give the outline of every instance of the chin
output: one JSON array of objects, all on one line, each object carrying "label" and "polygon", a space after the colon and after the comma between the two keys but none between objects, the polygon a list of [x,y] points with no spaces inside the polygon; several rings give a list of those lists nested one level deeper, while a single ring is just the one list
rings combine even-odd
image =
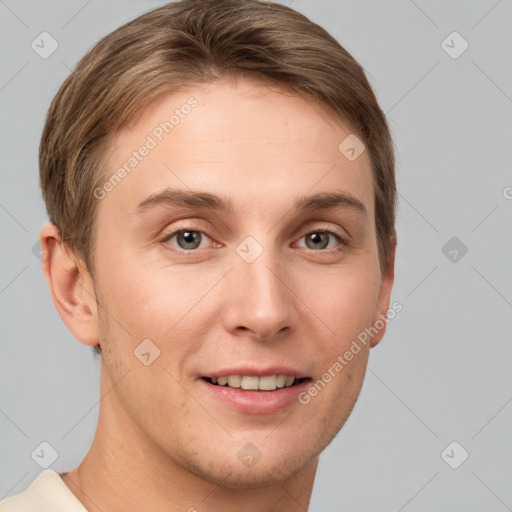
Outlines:
[{"label": "chin", "polygon": [[294,477],[312,463],[316,464],[317,454],[301,453],[296,449],[290,451],[287,457],[274,452],[272,458],[262,455],[260,460],[249,467],[236,457],[228,457],[225,452],[217,456],[213,455],[214,459],[207,460],[202,457],[197,457],[184,456],[179,462],[189,471],[201,478],[226,488],[241,489],[259,488],[278,484],[282,485]]}]

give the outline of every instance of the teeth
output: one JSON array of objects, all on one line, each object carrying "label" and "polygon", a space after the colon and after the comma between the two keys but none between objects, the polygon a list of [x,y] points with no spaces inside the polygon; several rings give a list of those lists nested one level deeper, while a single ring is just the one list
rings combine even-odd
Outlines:
[{"label": "teeth", "polygon": [[268,376],[260,377],[259,380],[259,389],[262,390],[275,390],[277,386],[276,385],[276,377],[275,375],[273,376]]},{"label": "teeth", "polygon": [[241,388],[245,390],[258,390],[258,383],[259,379],[258,377],[248,376],[242,376],[241,379]]},{"label": "teeth", "polygon": [[242,378],[240,375],[236,375],[234,376],[229,376],[227,379],[227,383],[229,387],[238,388],[242,387],[241,386],[241,382]]},{"label": "teeth", "polygon": [[276,384],[277,388],[282,388],[285,386],[286,382],[286,375],[278,375],[276,379]]},{"label": "teeth", "polygon": [[253,390],[272,391],[276,389],[293,386],[296,377],[283,375],[276,375],[259,377],[255,376],[250,376],[230,375],[232,376],[216,377],[211,378],[212,383],[222,386],[226,386],[234,388],[241,388],[245,390]]}]

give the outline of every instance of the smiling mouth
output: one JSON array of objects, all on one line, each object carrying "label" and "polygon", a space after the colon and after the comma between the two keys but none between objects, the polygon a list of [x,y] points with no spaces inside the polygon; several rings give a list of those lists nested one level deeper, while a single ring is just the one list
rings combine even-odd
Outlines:
[{"label": "smiling mouth", "polygon": [[307,378],[297,378],[292,376],[282,375],[260,376],[262,377],[254,376],[230,375],[232,376],[216,377],[202,377],[203,380],[213,385],[223,387],[227,387],[249,391],[272,391],[295,386],[306,380],[311,380]]}]

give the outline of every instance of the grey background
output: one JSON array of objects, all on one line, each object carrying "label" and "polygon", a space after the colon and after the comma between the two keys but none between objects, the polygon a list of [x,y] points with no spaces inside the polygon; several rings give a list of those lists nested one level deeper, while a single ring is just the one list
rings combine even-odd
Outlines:
[{"label": "grey background", "polygon": [[[384,1],[286,0],[289,5],[325,27],[364,66],[390,121],[398,151],[398,182],[400,193],[396,279],[392,300],[403,304],[403,309],[389,325],[384,341],[372,352],[364,386],[351,418],[322,456],[310,510],[391,511],[453,510],[499,512],[512,509],[512,340],[511,202],[506,196],[512,181],[512,2],[508,0],[451,1],[401,0]],[[99,405],[99,365],[91,350],[72,338],[54,308],[38,260],[32,250],[46,215],[38,186],[37,151],[46,111],[53,96],[78,59],[103,35],[142,12],[165,2],[144,0],[87,1],[83,0],[52,1],[0,0],[0,109],[1,170],[0,205],[1,246],[0,301],[1,315],[0,498],[23,491],[41,470],[30,454],[45,440],[59,453],[51,468],[62,472],[79,464],[94,437]],[[51,33],[60,47],[46,60],[31,49],[31,42],[43,31]],[[440,43],[455,30],[470,44],[456,60],[447,54]],[[445,461],[457,462],[462,452],[457,446],[444,460],[440,453],[454,440],[470,454],[458,469],[451,469]],[[442,249],[453,236],[459,238],[456,262],[451,247]],[[447,40],[453,51],[461,48],[459,40]],[[461,257],[462,243],[468,252]]]}]

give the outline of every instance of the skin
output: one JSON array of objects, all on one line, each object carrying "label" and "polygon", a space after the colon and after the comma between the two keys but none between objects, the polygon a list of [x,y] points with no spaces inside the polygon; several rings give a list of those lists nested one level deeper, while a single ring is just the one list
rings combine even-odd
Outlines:
[{"label": "skin", "polygon": [[[374,212],[374,192],[368,152],[350,162],[337,147],[352,130],[334,119],[324,107],[286,91],[240,79],[224,80],[163,95],[116,136],[109,156],[107,179],[158,125],[193,95],[199,104],[98,204],[94,282],[81,260],[65,247],[51,223],[41,229],[40,239],[47,256],[42,265],[58,312],[74,336],[86,346],[101,344],[101,396],[98,426],[91,448],[81,464],[62,479],[89,511],[191,511],[284,511],[307,510],[320,454],[345,423],[360,393],[370,349],[382,339],[384,328],[306,405],[297,402],[273,414],[257,415],[239,412],[204,392],[199,376],[212,371],[244,364],[258,368],[274,364],[294,367],[316,381],[348,349],[357,335],[387,313],[393,281],[394,246],[384,273],[379,269]],[[214,211],[210,208],[158,206],[140,215],[134,210],[144,199],[168,187],[207,192],[231,199],[234,213]],[[358,199],[366,209],[366,215],[351,206],[311,212],[292,210],[295,198],[341,189]],[[160,356],[146,367],[132,352],[146,338],[160,348]],[[250,235],[264,248],[262,254],[250,265],[235,250]],[[249,469],[236,455],[248,441],[262,453],[261,459]],[[172,233],[184,228],[199,231],[200,247],[192,251]],[[311,234],[328,230],[350,239],[345,246],[332,235],[311,241]]]}]

